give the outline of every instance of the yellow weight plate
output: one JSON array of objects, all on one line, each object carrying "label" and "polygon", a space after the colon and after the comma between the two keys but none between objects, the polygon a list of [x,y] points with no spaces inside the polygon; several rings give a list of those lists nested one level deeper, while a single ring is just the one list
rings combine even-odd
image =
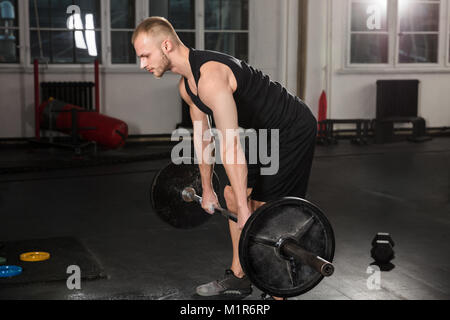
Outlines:
[{"label": "yellow weight plate", "polygon": [[20,255],[20,260],[22,261],[33,262],[44,261],[49,259],[50,258],[50,254],[46,252],[28,252]]}]

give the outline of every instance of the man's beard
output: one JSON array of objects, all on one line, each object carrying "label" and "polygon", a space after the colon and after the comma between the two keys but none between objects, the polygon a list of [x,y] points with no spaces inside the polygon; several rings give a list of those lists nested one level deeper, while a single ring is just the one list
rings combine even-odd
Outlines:
[{"label": "man's beard", "polygon": [[153,74],[155,78],[159,79],[163,78],[162,77],[165,73],[167,71],[170,69],[170,62],[168,58],[161,49],[162,59],[162,66],[156,69]]}]

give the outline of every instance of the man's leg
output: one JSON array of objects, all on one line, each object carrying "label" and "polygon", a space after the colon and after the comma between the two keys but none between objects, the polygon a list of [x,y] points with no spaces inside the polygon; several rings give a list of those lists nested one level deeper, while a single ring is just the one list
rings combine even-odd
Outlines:
[{"label": "man's leg", "polygon": [[[236,277],[242,278],[245,274],[240,263],[239,256],[239,243],[241,232],[238,228],[236,223],[230,220],[229,223],[230,234],[232,242],[233,251],[233,255],[231,269]],[[226,202],[228,210],[232,212],[238,212],[235,204],[235,200],[232,188],[233,187],[227,186],[224,191],[224,195]],[[265,203],[249,199],[248,205],[252,213],[258,208]],[[248,189],[247,192],[248,197],[249,197],[253,189]]]},{"label": "man's leg", "polygon": [[[229,222],[229,226],[233,249],[233,256],[231,269],[236,277],[241,278],[245,276],[245,274],[240,263],[239,256],[239,243],[241,232],[237,227],[236,223],[230,220]],[[233,192],[231,187],[227,186],[224,191],[224,196],[226,200],[228,210],[232,212],[236,212]],[[256,211],[259,207],[263,206],[266,202],[257,201],[249,199],[248,205],[252,213]],[[283,298],[273,296],[273,300],[283,300]],[[252,189],[247,190],[248,198],[253,190]]]},{"label": "man's leg", "polygon": [[229,223],[230,237],[231,235],[232,245],[233,251],[232,264],[230,269],[232,270],[236,277],[241,278],[246,275],[245,274],[240,264],[239,255],[239,242],[241,231],[237,228],[237,224],[233,221],[230,220]]},{"label": "man's leg", "polygon": [[[239,241],[241,233],[241,230],[238,229],[237,224],[233,221],[229,220],[229,226],[230,234],[232,242],[233,254],[231,269],[235,275],[237,277],[241,278],[245,275],[243,270],[240,264],[239,257]],[[237,210],[235,198],[232,187],[227,185],[224,190],[224,196],[228,210],[237,214]],[[247,191],[247,196],[249,197],[252,191],[250,187]],[[251,207],[249,202],[249,206],[251,210]]]},{"label": "man's leg", "polygon": [[[230,222],[230,231],[233,248],[233,260],[231,269],[226,270],[223,278],[211,282],[200,286],[196,288],[197,294],[204,296],[231,295],[244,296],[249,295],[252,291],[250,280],[245,275],[239,261],[239,240],[241,231],[237,228],[237,224],[231,221]],[[230,186],[227,186],[224,191],[224,195],[227,205],[228,210],[237,214],[236,201],[233,192]],[[247,189],[248,195],[250,195],[253,189]]]}]

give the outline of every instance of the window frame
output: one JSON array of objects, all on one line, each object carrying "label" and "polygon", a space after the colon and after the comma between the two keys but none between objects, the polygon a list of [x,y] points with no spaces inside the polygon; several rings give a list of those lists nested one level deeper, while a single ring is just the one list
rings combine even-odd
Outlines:
[{"label": "window frame", "polygon": [[[37,27],[31,27],[30,23],[29,6],[29,0],[21,2],[26,3],[27,15],[27,21],[28,25],[26,29],[26,33],[28,34],[26,46],[27,46],[27,55],[29,62],[29,64],[33,64],[33,59],[31,59],[31,42],[30,44],[31,38],[30,33],[33,31],[37,31]],[[101,20],[101,25],[93,29],[95,33],[99,33],[101,41],[97,46],[100,46],[101,52],[101,61],[103,61],[103,48],[102,41],[103,43],[102,17]],[[61,67],[70,66],[77,66],[84,65],[88,66],[91,63],[48,63],[48,66],[63,66]],[[50,31],[48,32],[57,31],[62,31],[66,32],[68,28],[58,28],[40,27],[39,29],[42,31]],[[102,1],[100,0],[100,16],[102,11]]]},{"label": "window frame", "polygon": [[24,15],[24,6],[22,1],[18,1],[18,15],[17,20],[18,18],[18,24],[14,27],[18,29],[19,40],[17,44],[19,49],[19,53],[18,62],[12,63],[0,63],[0,71],[5,69],[8,73],[10,71],[8,70],[20,68],[24,66],[24,60],[26,57],[25,51],[26,47],[27,39],[25,39],[26,32],[24,32],[24,27],[26,23],[27,15]]},{"label": "window frame", "polygon": [[376,69],[386,68],[391,66],[390,62],[392,53],[391,51],[392,47],[391,48],[392,36],[390,31],[391,29],[391,16],[392,12],[389,0],[387,0],[387,22],[386,20],[388,31],[387,30],[388,38],[388,63],[351,63],[351,44],[352,32],[351,28],[352,22],[352,5],[354,2],[358,2],[362,3],[366,2],[368,3],[374,0],[347,0],[347,11],[346,32],[346,45],[345,64],[346,68],[354,69],[361,68],[366,68],[368,67]]},{"label": "window frame", "polygon": [[[20,64],[20,58],[21,60],[20,53],[20,49],[21,37],[20,28],[19,26],[16,26],[12,27],[4,28],[6,27],[0,27],[0,30],[6,30],[4,29],[12,30],[16,31],[20,41],[16,42],[16,50],[19,49],[19,53],[17,57],[18,61],[19,62],[10,62],[0,63],[0,65],[15,65]],[[17,56],[17,53],[16,54]]]},{"label": "window frame", "polygon": [[[191,29],[176,29],[177,32],[191,32],[195,31],[195,45],[198,50],[205,50],[205,33],[244,33],[248,34],[248,44],[247,52],[250,60],[250,33],[251,29],[250,24],[251,11],[252,1],[250,0],[248,2],[249,9],[248,12],[248,28],[244,30],[242,29],[234,30],[236,29],[231,29],[227,30],[223,29],[216,29],[212,30],[206,29],[204,20],[205,14],[205,0],[195,0],[195,30]],[[148,0],[147,1],[147,9],[149,8],[149,4]],[[148,11],[148,16],[150,13]]]},{"label": "window frame", "polygon": [[[112,34],[113,30],[120,31],[119,29],[115,29],[111,28],[111,16],[110,12],[111,6],[111,0],[101,2],[104,3],[104,19],[101,21],[105,21],[105,27],[102,32],[103,32],[106,39],[105,48],[105,64],[103,64],[104,68],[120,71],[132,71],[139,67],[139,60],[136,56],[136,63],[112,63]],[[142,16],[138,16],[140,12],[142,14],[143,5],[143,4],[149,2],[145,0],[135,0],[135,28],[142,19]],[[146,10],[146,14],[148,13]]]},{"label": "window frame", "polygon": [[[444,0],[437,1],[433,0],[427,1],[413,0],[413,1],[426,3],[430,4],[435,3],[439,3],[439,21],[437,34],[438,38],[437,55],[437,63],[430,62],[426,63],[400,63],[399,61],[400,43],[399,39],[400,35],[400,19],[399,0],[396,0],[396,14],[397,12],[396,21],[396,35],[395,60],[394,65],[398,65],[400,67],[407,67],[411,66],[420,68],[423,67],[437,67],[442,65],[442,61],[440,62],[441,57],[442,37],[442,33],[447,33],[440,30],[446,30],[442,28],[442,5]],[[421,34],[422,32],[405,32],[408,34]],[[423,34],[428,34],[424,31]],[[431,34],[432,32],[428,33]]]},{"label": "window frame", "polygon": [[[203,15],[202,7],[203,9],[203,4],[205,0],[195,0],[194,17],[195,15],[195,28],[193,29],[181,29],[175,28],[176,32],[182,32],[186,33],[187,32],[194,33],[195,35],[195,47],[199,49],[203,49],[200,47],[199,38],[199,28],[202,25],[198,23],[199,17]],[[150,16],[151,12],[150,4],[150,0],[145,0],[146,9],[147,14],[146,17]]]},{"label": "window frame", "polygon": [[[439,20],[438,43],[438,56],[437,63],[432,62],[428,63],[399,63],[399,49],[400,43],[399,39],[400,27],[400,21],[399,0],[387,0],[387,20],[389,38],[388,45],[388,63],[372,64],[374,63],[351,63],[351,44],[352,2],[369,2],[372,0],[346,0],[346,14],[345,25],[345,45],[343,59],[343,71],[353,71],[360,72],[364,70],[368,72],[375,72],[386,71],[395,73],[398,72],[417,72],[440,71],[450,72],[449,50],[450,42],[450,0],[439,0]],[[447,51],[443,55],[444,45]],[[445,61],[441,61],[445,55]]]},{"label": "window frame", "polygon": [[[205,47],[205,43],[206,33],[227,33],[236,34],[240,33],[247,34],[248,39],[247,46],[247,52],[248,60],[250,60],[250,29],[251,29],[250,25],[250,21],[251,11],[252,1],[248,0],[248,22],[247,29],[207,29],[203,23],[202,38],[202,49],[206,48]],[[204,7],[203,8],[202,17],[206,16],[205,15],[205,12]],[[195,0],[202,2],[202,5],[204,6],[204,1],[206,0]],[[204,24],[204,19],[202,19]]]},{"label": "window frame", "polygon": [[[18,44],[19,48],[19,58],[17,63],[6,63],[0,64],[0,72],[22,72],[33,73],[33,63],[31,56],[30,31],[29,0],[18,2],[18,27],[19,40]],[[101,25],[99,29],[101,36],[101,67],[104,72],[121,73],[138,73],[142,72],[139,67],[141,63],[137,57],[135,64],[112,64],[111,33],[110,0],[100,0]],[[197,49],[204,50],[205,46],[205,32],[212,32],[248,33],[248,56],[250,61],[252,56],[251,35],[253,29],[251,20],[252,18],[252,9],[253,1],[249,0],[249,8],[248,17],[249,21],[247,30],[206,30],[204,21],[205,5],[204,0],[195,0],[195,35],[196,40],[195,44]],[[53,64],[49,63],[41,68],[41,72],[62,73],[83,73],[94,70],[94,63],[90,64]],[[149,0],[135,0],[135,27],[144,19],[149,16]],[[179,32],[188,31],[194,31],[190,29],[180,29]]]},{"label": "window frame", "polygon": [[445,63],[446,67],[450,67],[450,1],[447,1],[446,6],[447,4],[446,13],[447,13],[446,17],[445,21],[446,19],[445,27],[447,32],[445,35],[446,39],[445,40],[446,45],[445,48],[446,51],[445,56]]},{"label": "window frame", "polygon": [[[16,45],[16,50],[19,49],[18,62],[16,62],[0,63],[0,66],[15,65],[13,66],[20,64],[21,60],[21,44],[20,46],[22,39],[21,28],[20,24],[22,20],[22,17],[20,13],[20,9],[21,5],[19,5],[19,0],[16,4],[20,7],[18,8],[17,9],[17,16],[16,18],[18,22],[17,25],[8,27],[8,29],[17,31],[17,34],[19,38],[19,40]],[[7,29],[1,25],[0,30],[2,30]]]}]

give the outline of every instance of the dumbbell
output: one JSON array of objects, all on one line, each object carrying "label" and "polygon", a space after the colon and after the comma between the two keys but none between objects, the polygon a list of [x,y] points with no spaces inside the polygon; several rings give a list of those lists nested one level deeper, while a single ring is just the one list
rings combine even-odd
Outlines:
[{"label": "dumbbell", "polygon": [[372,242],[371,256],[375,261],[376,263],[381,264],[388,264],[395,257],[393,248],[395,244],[390,234],[388,233],[378,232]]}]

